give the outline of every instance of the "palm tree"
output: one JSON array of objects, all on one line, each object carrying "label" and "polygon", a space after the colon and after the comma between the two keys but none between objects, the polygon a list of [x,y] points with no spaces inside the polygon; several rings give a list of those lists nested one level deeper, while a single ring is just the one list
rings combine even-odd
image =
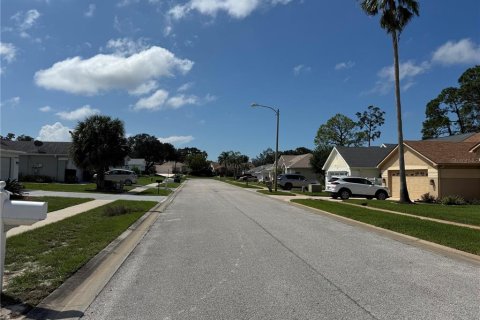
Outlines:
[{"label": "palm tree", "polygon": [[409,196],[406,181],[404,155],[403,134],[401,112],[400,88],[399,71],[398,44],[399,36],[404,28],[413,17],[419,15],[419,6],[418,1],[414,0],[361,0],[361,7],[366,14],[372,16],[377,15],[381,10],[381,15],[380,22],[381,28],[386,30],[386,32],[392,36],[394,59],[395,93],[396,97],[397,126],[398,136],[399,169],[400,183],[400,203],[411,203]]},{"label": "palm tree", "polygon": [[225,176],[227,176],[228,170],[228,165],[230,164],[231,160],[231,151],[224,151],[218,156],[218,160],[219,164],[224,166],[225,168]]}]

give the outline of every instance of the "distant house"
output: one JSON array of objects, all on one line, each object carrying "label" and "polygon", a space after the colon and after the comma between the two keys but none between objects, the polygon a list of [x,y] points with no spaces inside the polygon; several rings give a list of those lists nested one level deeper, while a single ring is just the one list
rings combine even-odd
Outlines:
[{"label": "distant house", "polygon": [[274,164],[267,164],[265,165],[264,165],[252,168],[245,173],[251,174],[257,178],[260,182],[263,182],[268,181],[273,179]]},{"label": "distant house", "polygon": [[283,155],[279,158],[278,165],[278,169],[279,173],[290,174],[300,174],[304,176],[310,180],[314,180],[318,179],[318,174],[314,170],[310,162],[313,156],[310,152],[309,154],[297,155]]},{"label": "distant house", "polygon": [[[10,141],[1,141],[2,159],[7,154],[12,154],[12,152],[16,152],[18,156],[18,178],[21,179],[28,176],[32,177],[39,176],[47,177],[54,181],[61,182],[66,182],[81,181],[83,177],[83,170],[76,167],[69,155],[70,142]],[[6,169],[7,165],[2,165],[2,171]]]},{"label": "distant house", "polygon": [[19,156],[26,153],[25,152],[10,149],[4,141],[0,141],[0,168],[1,166],[0,175],[0,180],[5,181],[8,179],[14,180],[18,180],[19,170]]},{"label": "distant house", "polygon": [[131,158],[127,156],[125,159],[124,164],[124,168],[130,170],[134,170],[134,168],[137,168],[140,172],[144,172],[146,167],[146,163],[145,159],[135,158]]},{"label": "distant house", "polygon": [[[456,140],[442,139],[418,141],[404,141],[404,152],[407,186],[411,199],[418,199],[427,192],[434,196],[439,198],[450,195],[458,195],[466,199],[480,199],[480,132],[458,142]],[[385,185],[389,187],[393,198],[399,198],[399,179],[398,148],[396,148],[378,165]]]},{"label": "distant house", "polygon": [[381,184],[380,177],[380,170],[377,166],[397,145],[385,144],[379,147],[346,147],[338,146],[334,147],[322,168],[325,172],[325,183],[333,176],[355,176],[373,179],[377,184]]},{"label": "distant house", "polygon": [[226,174],[226,170],[225,166],[222,165],[217,162],[211,161],[209,165],[211,171],[216,175],[222,176]]},{"label": "distant house", "polygon": [[169,175],[177,173],[186,173],[187,171],[187,167],[184,163],[171,161],[169,161],[159,165],[155,165],[155,171],[157,174],[164,175]]}]

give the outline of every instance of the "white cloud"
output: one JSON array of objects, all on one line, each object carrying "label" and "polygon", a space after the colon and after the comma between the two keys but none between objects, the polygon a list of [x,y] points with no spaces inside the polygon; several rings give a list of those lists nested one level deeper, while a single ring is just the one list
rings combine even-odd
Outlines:
[{"label": "white cloud", "polygon": [[150,97],[142,98],[138,101],[137,102],[134,107],[134,110],[144,110],[142,109],[151,110],[159,110],[163,108],[161,107],[164,107],[166,101],[167,101],[169,94],[166,90],[159,89],[152,95]]},{"label": "white cloud", "polygon": [[88,59],[83,59],[77,56],[56,63],[48,69],[37,71],[34,78],[37,85],[47,89],[54,89],[76,94],[94,95],[103,92],[116,89],[124,89],[130,91],[134,91],[142,85],[154,79],[173,76],[176,72],[184,74],[190,71],[194,63],[187,59],[179,59],[172,52],[160,47],[154,46],[127,57],[113,55],[99,54]]},{"label": "white cloud", "polygon": [[[400,63],[399,68],[399,76],[400,80],[407,78],[412,78],[425,72],[430,68],[430,63],[426,61],[420,64],[416,64],[410,60],[404,63]],[[394,66],[383,67],[377,74],[381,78],[393,82],[394,82]]]},{"label": "white cloud", "polygon": [[180,86],[177,90],[179,92],[183,92],[187,91],[193,87],[194,83],[193,82],[190,82],[186,83]]},{"label": "white cloud", "polygon": [[87,18],[93,17],[94,13],[96,9],[96,5],[94,4],[89,4],[88,9],[84,14]]},{"label": "white cloud", "polygon": [[20,102],[21,98],[18,96],[11,98],[7,100],[1,102],[0,105],[2,107],[13,107],[17,106]]},{"label": "white cloud", "polygon": [[34,26],[41,15],[37,10],[33,9],[31,9],[24,13],[24,12],[20,11],[11,17],[12,20],[16,21],[17,28],[19,32],[20,36],[26,38],[30,36],[27,32],[30,29]]},{"label": "white cloud", "polygon": [[47,141],[71,141],[71,136],[69,132],[69,131],[73,130],[71,129],[62,125],[60,122],[56,122],[55,124],[51,125],[45,125],[40,129],[39,134],[36,140]]},{"label": "white cloud", "polygon": [[307,73],[311,72],[311,67],[300,64],[302,65],[298,65],[293,68],[293,72],[295,76],[297,76],[303,73]]},{"label": "white cloud", "polygon": [[480,45],[475,44],[474,42],[469,39],[462,39],[457,42],[449,41],[443,45],[438,48],[433,54],[432,61],[438,63],[446,65],[461,64],[480,64]]},{"label": "white cloud", "polygon": [[179,145],[188,143],[194,140],[194,137],[190,135],[186,136],[175,136],[165,137],[163,138],[161,137],[157,139],[163,143],[170,143],[175,145]]},{"label": "white cloud", "polygon": [[334,68],[336,70],[341,70],[350,69],[354,67],[355,66],[355,62],[351,61],[347,61],[345,62],[341,62],[336,64]]},{"label": "white cloud", "polygon": [[182,18],[192,11],[196,11],[203,15],[216,16],[218,12],[222,11],[226,13],[230,16],[239,19],[245,18],[262,5],[267,5],[274,6],[287,4],[293,0],[191,0],[184,4],[175,6],[169,10],[169,14],[172,18],[177,20]]},{"label": "white cloud", "polygon": [[45,106],[38,109],[42,112],[48,112],[52,111],[52,108],[49,106]]},{"label": "white cloud", "polygon": [[15,60],[16,55],[17,51],[16,47],[12,44],[10,43],[0,42],[0,58],[10,63]]},{"label": "white cloud", "polygon": [[81,120],[89,116],[99,114],[100,110],[91,108],[89,104],[79,108],[75,110],[67,112],[65,111],[59,112],[55,114],[64,120],[76,121]]},{"label": "white cloud", "polygon": [[117,39],[112,39],[108,41],[106,47],[108,50],[116,55],[123,56],[127,56],[135,54],[148,49],[149,47],[146,42],[147,39],[141,38],[136,41],[129,38],[121,38]]},{"label": "white cloud", "polygon": [[132,95],[138,96],[147,94],[158,88],[158,84],[156,81],[152,80],[142,84],[133,90],[129,90],[128,93]]},{"label": "white cloud", "polygon": [[199,103],[199,100],[197,96],[192,95],[188,96],[181,94],[176,96],[169,98],[166,104],[171,107],[171,108],[176,109],[180,108],[186,105],[194,105]]}]

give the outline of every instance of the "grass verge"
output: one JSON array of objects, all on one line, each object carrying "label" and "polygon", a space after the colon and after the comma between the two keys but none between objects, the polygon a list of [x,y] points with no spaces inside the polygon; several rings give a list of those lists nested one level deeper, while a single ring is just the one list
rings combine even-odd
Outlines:
[{"label": "grass verge", "polygon": [[384,212],[376,211],[361,207],[356,207],[336,202],[321,200],[299,199],[295,199],[291,201],[359,221],[379,227],[415,237],[432,242],[474,254],[480,255],[480,232],[472,229],[418,219],[413,217],[403,216]]},{"label": "grass verge", "polygon": [[160,189],[154,188],[150,188],[139,193],[137,194],[140,195],[144,195],[161,196],[167,196],[173,192],[169,189],[165,189],[164,187],[160,187]]},{"label": "grass verge", "polygon": [[279,191],[275,192],[275,191],[270,192],[269,190],[257,190],[257,192],[268,195],[274,195],[291,196],[296,196],[296,194],[289,192]]},{"label": "grass verge", "polygon": [[43,197],[27,197],[21,201],[31,201],[48,202],[48,212],[56,211],[59,210],[76,205],[94,200],[93,198],[74,198],[56,197],[47,196]]},{"label": "grass verge", "polygon": [[299,195],[314,196],[318,196],[329,197],[332,195],[328,192],[311,192],[305,191],[307,192],[297,191],[299,192],[295,191],[295,193]]},{"label": "grass verge", "polygon": [[363,205],[369,207],[384,209],[404,213],[454,222],[473,225],[480,226],[480,205],[471,205],[449,206],[438,204],[427,204],[423,203],[413,204],[401,204],[397,202],[389,201],[365,200],[359,200],[352,199],[347,201],[347,202],[359,205]]},{"label": "grass verge", "polygon": [[54,191],[65,192],[70,192],[93,193],[99,193],[116,194],[126,192],[135,186],[124,186],[122,191],[114,191],[116,190],[108,191],[100,191],[96,189],[96,183],[78,184],[73,184],[51,183],[41,183],[25,182],[21,182],[25,189],[30,190]]},{"label": "grass verge", "polygon": [[[112,203],[63,220],[7,239],[5,263],[5,278],[2,296],[2,305],[21,302],[32,308],[52,292],[93,257],[115,239],[140,217],[157,203],[156,202],[142,201],[128,201],[120,200]],[[119,208],[123,210],[115,210]]]},{"label": "grass verge", "polygon": [[237,182],[233,180],[227,179],[218,179],[216,180],[220,181],[239,187],[253,189],[263,189],[263,188],[252,184],[252,183],[249,182],[248,184],[245,182]]}]

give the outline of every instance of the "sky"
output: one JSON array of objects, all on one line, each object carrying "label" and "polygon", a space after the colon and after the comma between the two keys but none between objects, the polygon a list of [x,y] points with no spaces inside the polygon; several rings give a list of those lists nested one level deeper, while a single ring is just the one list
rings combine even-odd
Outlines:
[{"label": "sky", "polygon": [[[273,110],[249,107],[254,102],[280,109],[279,150],[301,147],[314,148],[314,138],[319,127],[338,112],[356,120],[355,114],[373,104],[386,112],[386,122],[381,128],[382,136],[372,144],[393,143],[397,140],[393,78],[393,53],[391,39],[379,25],[379,17],[365,16],[356,0],[319,1],[321,0],[111,0],[98,1],[53,0],[2,0],[0,41],[1,121],[0,134],[25,134],[44,141],[69,141],[70,133],[78,122],[93,114],[100,114],[123,120],[128,137],[143,132],[180,147],[195,147],[207,151],[209,159],[215,160],[222,151],[233,150],[254,157],[267,148],[275,148],[276,119]],[[480,63],[480,0],[424,0],[420,2],[420,16],[413,19],[400,36],[400,70],[404,136],[408,140],[420,139],[426,104],[448,86],[457,86],[459,76],[467,69]]]}]

